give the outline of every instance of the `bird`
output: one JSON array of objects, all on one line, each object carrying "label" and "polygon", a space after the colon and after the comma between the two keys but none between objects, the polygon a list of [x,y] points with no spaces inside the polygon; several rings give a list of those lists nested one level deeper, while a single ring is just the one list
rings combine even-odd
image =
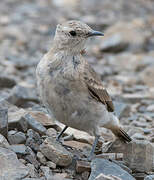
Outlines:
[{"label": "bird", "polygon": [[113,134],[121,139],[125,142],[129,142],[132,140],[128,134],[125,131],[120,123],[118,118],[114,114],[114,106],[111,98],[104,86],[100,77],[94,70],[91,66],[83,56],[83,53],[87,39],[94,36],[105,36],[102,32],[93,30],[93,29],[83,22],[75,20],[70,20],[57,25],[55,34],[51,48],[49,50],[43,57],[38,64],[36,69],[37,85],[39,93],[41,100],[45,106],[54,116],[57,120],[65,125],[64,129],[60,133],[57,137],[58,141],[66,129],[70,127],[86,132],[95,137],[89,157],[92,158],[97,144],[100,137],[100,128],[103,127],[111,130]]}]

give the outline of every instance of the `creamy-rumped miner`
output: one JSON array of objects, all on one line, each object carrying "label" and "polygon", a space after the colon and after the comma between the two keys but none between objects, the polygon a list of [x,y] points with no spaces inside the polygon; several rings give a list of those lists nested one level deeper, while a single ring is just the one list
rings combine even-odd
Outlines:
[{"label": "creamy-rumped miner", "polygon": [[79,21],[69,21],[64,23],[57,26],[56,32],[52,46],[48,53],[44,55],[37,67],[36,71],[38,88],[41,99],[44,104],[54,115],[56,119],[65,125],[65,127],[58,137],[57,139],[59,139],[63,132],[69,127],[75,128],[84,131],[88,132],[90,134],[95,136],[95,139],[90,156],[94,155],[93,154],[100,135],[99,130],[102,127],[108,128],[117,136],[127,142],[131,142],[131,139],[127,133],[123,130],[116,116],[113,114],[114,108],[111,98],[102,84],[100,77],[96,73],[84,58],[82,54],[86,40],[92,36],[103,36],[103,33],[96,31],[92,30],[89,26]]}]

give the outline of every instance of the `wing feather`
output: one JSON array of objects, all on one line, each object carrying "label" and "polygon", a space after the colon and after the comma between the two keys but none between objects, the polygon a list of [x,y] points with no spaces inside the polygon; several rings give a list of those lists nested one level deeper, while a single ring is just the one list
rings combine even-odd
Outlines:
[{"label": "wing feather", "polygon": [[86,64],[84,67],[84,79],[89,91],[90,95],[98,101],[99,101],[105,105],[106,105],[106,107],[109,112],[113,112],[114,110],[114,106],[112,102],[112,100],[108,93],[104,87],[99,76],[96,73],[91,67],[89,64]]}]

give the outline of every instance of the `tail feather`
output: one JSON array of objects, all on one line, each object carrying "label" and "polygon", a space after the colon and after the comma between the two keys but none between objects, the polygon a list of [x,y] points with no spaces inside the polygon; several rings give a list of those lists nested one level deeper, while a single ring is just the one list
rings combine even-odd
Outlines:
[{"label": "tail feather", "polygon": [[121,128],[120,127],[117,131],[116,135],[125,142],[129,142],[132,141],[132,140],[128,134]]}]

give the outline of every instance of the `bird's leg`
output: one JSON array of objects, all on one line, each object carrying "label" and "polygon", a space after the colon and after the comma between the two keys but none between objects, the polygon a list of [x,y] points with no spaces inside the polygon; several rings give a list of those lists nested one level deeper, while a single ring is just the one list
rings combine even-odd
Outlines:
[{"label": "bird's leg", "polygon": [[61,132],[60,132],[56,138],[56,141],[60,142],[60,138],[64,132],[68,127],[69,126],[65,126]]},{"label": "bird's leg", "polygon": [[100,136],[98,135],[94,137],[96,138],[95,139],[93,144],[92,147],[90,154],[88,158],[89,161],[91,161],[94,155],[95,149],[98,142]]}]

